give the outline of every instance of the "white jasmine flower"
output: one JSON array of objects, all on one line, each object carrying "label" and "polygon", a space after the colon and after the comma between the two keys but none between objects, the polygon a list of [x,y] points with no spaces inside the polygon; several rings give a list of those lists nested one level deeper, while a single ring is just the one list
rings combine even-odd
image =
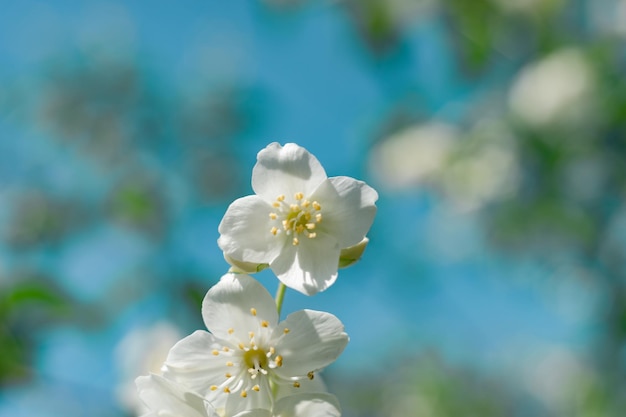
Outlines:
[{"label": "white jasmine flower", "polygon": [[288,392],[282,388],[286,385],[304,389],[305,384],[315,377],[315,373],[334,361],[346,346],[348,339],[341,322],[332,314],[308,310],[302,310],[291,314],[279,324],[275,302],[265,288],[250,276],[242,274],[226,274],[207,294],[203,302],[202,311],[205,324],[211,332],[197,331],[177,343],[171,350],[163,368],[164,376],[181,383],[189,389],[205,396],[220,412],[230,416],[244,410],[259,409],[271,410],[274,398],[273,392]]},{"label": "white jasmine flower", "polygon": [[[157,375],[137,377],[136,382],[140,397],[150,411],[141,417],[226,417],[225,413],[220,414],[201,396],[188,390],[175,382]],[[282,398],[276,402],[273,410],[257,409],[248,409],[227,416],[238,417],[318,417],[322,416],[337,417],[341,415],[338,403],[334,396],[326,393],[302,393]]]},{"label": "white jasmine flower", "polygon": [[252,188],[256,194],[238,199],[231,204],[219,226],[220,237],[217,242],[227,258],[247,263],[260,264],[266,263],[283,283],[289,287],[308,295],[312,295],[329,287],[336,279],[341,249],[355,245],[362,241],[371,225],[376,211],[375,203],[378,197],[377,192],[363,182],[347,177],[328,177],[318,160],[305,149],[291,142],[283,147],[277,143],[272,143],[259,153],[252,175]]},{"label": "white jasmine flower", "polygon": [[218,417],[212,406],[200,396],[194,393],[188,391],[183,387],[158,375],[150,374],[152,375],[137,377],[136,383],[140,398],[145,404],[149,411],[142,417]]}]

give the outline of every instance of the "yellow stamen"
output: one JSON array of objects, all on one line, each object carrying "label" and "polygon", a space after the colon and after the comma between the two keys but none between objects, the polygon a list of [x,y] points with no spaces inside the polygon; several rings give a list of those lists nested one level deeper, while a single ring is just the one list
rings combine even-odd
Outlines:
[{"label": "yellow stamen", "polygon": [[299,245],[299,239],[294,237],[292,241],[293,246],[295,246]]},{"label": "yellow stamen", "polygon": [[317,201],[313,201],[312,204],[313,208],[317,211],[321,210],[321,206]]},{"label": "yellow stamen", "polygon": [[308,236],[308,238],[314,238],[316,237],[316,233],[309,233]]},{"label": "yellow stamen", "polygon": [[308,380],[313,380],[314,378],[314,372],[309,372],[307,375],[307,377],[310,379]]},{"label": "yellow stamen", "polygon": [[304,198],[304,194],[301,192],[296,192],[294,196],[296,200],[300,200]]},{"label": "yellow stamen", "polygon": [[215,385],[211,385],[210,388],[211,391],[214,391],[218,389],[219,388]]},{"label": "yellow stamen", "polygon": [[227,387],[225,387],[223,391],[226,393],[230,393],[231,392],[229,388]]},{"label": "yellow stamen", "polygon": [[300,387],[300,383],[296,381],[293,383],[293,385],[295,388],[299,388]]},{"label": "yellow stamen", "polygon": [[216,356],[219,355],[219,351],[215,349],[213,351],[212,349],[212,354]]},{"label": "yellow stamen", "polygon": [[260,389],[259,385],[255,385],[251,388],[255,391],[258,392]]},{"label": "yellow stamen", "polygon": [[283,330],[284,334],[286,334],[290,332],[290,329],[286,328]]},{"label": "yellow stamen", "polygon": [[284,195],[280,195],[277,197],[277,201],[281,202],[285,200],[285,196]]},{"label": "yellow stamen", "polygon": [[257,310],[254,308],[250,308],[250,313],[254,316],[258,315],[257,314]]},{"label": "yellow stamen", "polygon": [[265,328],[267,328],[269,326],[269,322],[265,320],[261,321],[261,326]]},{"label": "yellow stamen", "polygon": [[271,220],[276,220],[277,218],[277,214],[272,212],[268,214],[270,215],[269,216]]},{"label": "yellow stamen", "polygon": [[247,397],[247,393],[244,389],[241,393],[241,397],[245,398]]},{"label": "yellow stamen", "polygon": [[275,227],[272,227],[270,231],[274,236],[276,236],[278,231],[279,230]]},{"label": "yellow stamen", "polygon": [[282,366],[283,359],[282,356],[278,355],[277,357],[276,355],[275,362],[278,367],[280,367]]},{"label": "yellow stamen", "polygon": [[228,331],[229,334],[233,334],[234,333],[234,329],[233,328],[229,328]]},{"label": "yellow stamen", "polygon": [[229,361],[227,363],[226,361],[226,366],[232,367],[233,366],[234,366],[233,362]]}]

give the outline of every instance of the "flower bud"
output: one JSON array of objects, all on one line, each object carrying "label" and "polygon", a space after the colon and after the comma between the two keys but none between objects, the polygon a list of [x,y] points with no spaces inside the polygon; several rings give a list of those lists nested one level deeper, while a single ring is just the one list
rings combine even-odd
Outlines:
[{"label": "flower bud", "polygon": [[258,264],[258,263],[245,262],[234,259],[228,255],[224,254],[225,259],[231,266],[228,272],[235,273],[251,274],[259,272],[268,267],[269,267],[269,264],[265,263]]},{"label": "flower bud", "polygon": [[340,253],[339,264],[339,268],[345,268],[359,261],[369,242],[369,239],[366,237],[357,244],[343,249],[342,249]]}]

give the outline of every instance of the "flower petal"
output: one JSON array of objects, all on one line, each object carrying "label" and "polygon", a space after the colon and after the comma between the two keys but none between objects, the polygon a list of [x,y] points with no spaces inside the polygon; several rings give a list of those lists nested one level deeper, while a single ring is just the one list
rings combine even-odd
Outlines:
[{"label": "flower petal", "polygon": [[301,239],[299,246],[286,245],[282,252],[270,265],[271,269],[277,276],[279,280],[289,287],[307,295],[313,295],[326,289],[334,283],[337,277],[340,249],[334,237],[320,231],[314,239]]},{"label": "flower petal", "polygon": [[148,376],[142,376],[136,379],[139,396],[149,409],[159,415],[164,412],[174,415],[193,417],[202,417],[217,416],[211,406],[199,395],[189,391],[184,387],[174,382],[157,375],[152,374]]},{"label": "flower petal", "polygon": [[337,399],[333,395],[321,393],[315,394],[308,394],[304,393],[285,397],[276,402],[274,409],[273,416],[276,417],[341,417],[341,412],[340,407]]},{"label": "flower petal", "polygon": [[329,313],[310,310],[301,310],[291,314],[273,331],[272,340],[277,352],[283,357],[282,366],[274,369],[276,374],[285,379],[290,379],[294,377],[306,376],[309,372],[318,371],[334,361],[344,349],[349,339],[348,335],[344,331],[344,326],[335,316]]},{"label": "flower petal", "polygon": [[259,387],[259,392],[248,388],[245,398],[240,395],[236,394],[229,395],[226,404],[225,411],[225,415],[230,416],[243,412],[241,411],[259,409],[270,410],[272,406],[272,389],[267,378],[260,378],[257,380]]},{"label": "flower petal", "polygon": [[237,414],[232,417],[272,417],[272,415],[270,411],[266,409],[254,409],[252,410],[247,410]]},{"label": "flower petal", "polygon": [[218,228],[220,235],[218,242],[219,247],[229,256],[239,261],[259,263],[269,263],[277,256],[286,242],[284,234],[273,235],[271,231],[273,225],[269,216],[272,210],[272,206],[258,196],[252,195],[237,199],[229,206]]},{"label": "flower petal", "polygon": [[276,379],[276,394],[275,398],[278,399],[292,395],[306,393],[325,393],[328,391],[325,384],[319,374],[315,374],[313,379],[303,378],[298,381],[298,387],[294,386],[293,381],[280,380]]},{"label": "flower petal", "polygon": [[256,194],[260,196],[270,203],[274,201],[281,194],[290,197],[299,192],[309,195],[317,188],[319,184],[327,178],[325,170],[316,158],[304,148],[292,143],[288,143],[283,147],[277,143],[272,143],[257,154],[257,164],[253,167],[252,178],[252,187]]},{"label": "flower petal", "polygon": [[250,338],[249,332],[254,332],[257,338],[256,343],[261,344],[263,338],[269,337],[269,333],[279,321],[275,303],[272,297],[260,283],[250,276],[243,274],[234,274],[230,273],[224,275],[219,282],[208,291],[202,305],[202,313],[205,324],[212,333],[219,338],[230,341],[236,345],[240,342],[245,343],[249,342]]},{"label": "flower petal", "polygon": [[364,238],[371,226],[376,212],[375,202],[379,199],[377,192],[365,183],[349,177],[341,176],[330,178],[322,183],[309,198],[313,200],[317,200],[322,204],[323,220],[318,227],[336,238],[340,247],[344,248],[355,245]]},{"label": "flower petal", "polygon": [[204,395],[210,392],[210,387],[218,381],[222,381],[227,370],[226,361],[222,357],[213,355],[213,350],[220,350],[224,343],[211,334],[205,331],[198,330],[181,340],[172,347],[165,361],[163,368],[163,375],[167,378],[182,384],[191,390]]}]

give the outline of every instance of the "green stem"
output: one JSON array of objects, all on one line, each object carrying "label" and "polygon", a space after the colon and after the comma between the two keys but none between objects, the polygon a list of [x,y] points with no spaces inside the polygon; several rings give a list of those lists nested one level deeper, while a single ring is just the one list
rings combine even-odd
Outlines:
[{"label": "green stem", "polygon": [[287,287],[281,282],[278,287],[276,295],[276,301],[277,311],[280,317],[280,315],[284,298],[286,290]]}]

